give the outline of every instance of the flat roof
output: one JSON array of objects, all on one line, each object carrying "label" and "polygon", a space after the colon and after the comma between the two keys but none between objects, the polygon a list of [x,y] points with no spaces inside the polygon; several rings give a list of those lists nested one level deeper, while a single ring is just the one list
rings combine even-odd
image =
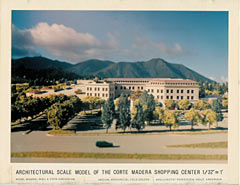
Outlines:
[{"label": "flat roof", "polygon": [[179,82],[182,83],[197,83],[196,81],[188,79],[170,78],[106,78],[107,81],[144,81],[159,82],[164,82],[179,83]]}]

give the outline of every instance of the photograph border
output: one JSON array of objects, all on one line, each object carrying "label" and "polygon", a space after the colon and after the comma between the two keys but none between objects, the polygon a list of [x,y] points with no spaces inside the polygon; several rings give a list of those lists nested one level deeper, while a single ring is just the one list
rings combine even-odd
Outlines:
[{"label": "photograph border", "polygon": [[[34,0],[3,0],[0,2],[1,8],[1,30],[0,71],[2,88],[0,97],[1,107],[0,115],[1,119],[0,130],[0,142],[1,148],[0,159],[0,163],[4,166],[0,168],[0,183],[20,183],[15,180],[14,170],[24,168],[29,169],[51,167],[57,169],[69,167],[73,169],[78,168],[87,168],[91,170],[98,169],[106,169],[110,168],[115,169],[137,168],[148,169],[150,165],[151,168],[178,169],[186,168],[191,169],[197,166],[202,169],[220,169],[225,171],[221,178],[225,179],[221,183],[235,184],[239,182],[239,95],[239,47],[239,2],[234,0],[225,1],[223,0],[209,0],[205,1],[201,0],[192,1],[188,0],[176,0],[167,2],[163,1],[151,0],[147,1],[141,0],[112,0],[111,2],[107,0],[64,0],[60,2],[56,0],[49,1],[45,0],[40,1]],[[10,100],[11,68],[11,11],[13,10],[131,10],[135,11],[139,10],[182,11],[228,11],[229,13],[228,64],[229,98],[229,106],[228,151],[228,164],[146,164],[87,164],[58,164],[52,163],[42,164],[20,163],[18,164],[10,162],[10,123]],[[77,177],[75,183],[82,183],[95,182],[94,176],[88,179]],[[56,183],[62,183],[60,181]]]}]

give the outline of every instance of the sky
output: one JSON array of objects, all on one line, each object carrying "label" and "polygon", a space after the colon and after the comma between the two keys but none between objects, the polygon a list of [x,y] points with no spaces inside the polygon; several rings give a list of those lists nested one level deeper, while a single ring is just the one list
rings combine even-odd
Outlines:
[{"label": "sky", "polygon": [[182,64],[191,69],[211,79],[221,82],[226,82],[228,78],[228,12],[210,11],[106,11],[73,11],[33,10],[29,11],[23,10],[14,10],[12,13],[12,58],[19,58],[27,56],[41,56],[62,61],[66,61],[73,64],[91,59],[95,59],[110,60],[116,62],[122,61],[127,62],[146,61],[155,58],[161,58],[171,63],[175,63]]}]

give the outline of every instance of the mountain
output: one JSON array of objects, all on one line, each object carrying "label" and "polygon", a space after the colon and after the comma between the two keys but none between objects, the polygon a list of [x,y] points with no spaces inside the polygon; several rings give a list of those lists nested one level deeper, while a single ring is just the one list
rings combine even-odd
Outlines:
[{"label": "mountain", "polygon": [[112,77],[145,78],[176,78],[191,79],[197,81],[204,81],[213,82],[213,81],[194,71],[188,68],[181,64],[176,64],[170,63],[160,58],[152,59],[148,61],[134,62],[120,62],[116,63],[111,61],[106,61],[94,59],[81,62],[76,64],[72,64],[55,60],[48,59],[43,57],[26,57],[20,59],[12,60],[12,69],[17,69],[24,66],[26,68],[34,69],[36,70],[52,68],[60,68],[64,71],[74,73],[80,76],[91,76],[89,75],[96,76],[106,78]]},{"label": "mountain", "polygon": [[65,70],[75,73],[82,76],[87,75],[89,75],[94,73],[105,68],[106,68],[111,65],[115,63],[114,62],[108,61],[99,60],[95,59],[91,59],[93,60],[89,60],[73,65]]},{"label": "mountain", "polygon": [[16,59],[12,59],[12,66],[13,70],[15,68],[23,67],[30,69],[36,69],[40,70],[41,69],[58,68],[65,69],[72,66],[72,64],[66,62],[56,61],[58,60],[53,60],[43,57],[23,57],[25,58]]}]

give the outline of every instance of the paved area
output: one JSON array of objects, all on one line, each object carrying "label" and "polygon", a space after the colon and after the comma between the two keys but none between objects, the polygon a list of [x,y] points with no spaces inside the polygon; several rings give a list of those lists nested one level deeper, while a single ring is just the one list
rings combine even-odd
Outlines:
[{"label": "paved area", "polygon": [[[134,153],[143,154],[226,154],[228,153],[227,149],[186,148],[169,148],[165,145],[191,144],[198,143],[228,141],[228,134],[226,133],[187,135],[170,134],[166,132],[159,134],[155,133],[154,135],[150,134],[139,134],[117,135],[87,135],[65,136],[48,136],[47,134],[50,128],[44,129],[34,129],[29,134],[25,134],[27,123],[21,126],[16,126],[14,131],[12,127],[11,140],[11,152],[30,152],[37,151],[44,152],[42,151],[61,152],[83,152],[106,153],[125,153],[136,154]],[[66,128],[70,129],[74,128],[80,133],[94,133],[105,132],[105,129],[100,126],[101,122],[99,117],[91,118],[91,122],[87,118],[77,116],[69,122]],[[99,159],[44,159],[14,158],[11,162],[24,162],[28,161],[45,162],[49,161],[56,162],[72,161],[73,162],[114,162],[118,161],[127,162],[153,162],[152,160],[137,160]],[[95,146],[96,141],[100,141],[102,140],[114,143],[114,147],[110,148],[99,148]],[[160,126],[147,126],[144,130],[148,132],[159,131],[163,131],[167,128],[162,125]],[[190,129],[190,124],[188,123],[182,118],[182,124],[179,129],[184,131]],[[46,120],[46,115],[42,115],[42,116],[34,120],[33,123],[44,123]],[[227,129],[227,117],[218,125],[224,129]],[[199,125],[194,128],[200,130],[202,129],[206,129],[206,127]],[[172,160],[156,160],[155,162],[167,162]],[[114,124],[109,131],[115,131]],[[214,161],[210,162],[214,164]]]}]

